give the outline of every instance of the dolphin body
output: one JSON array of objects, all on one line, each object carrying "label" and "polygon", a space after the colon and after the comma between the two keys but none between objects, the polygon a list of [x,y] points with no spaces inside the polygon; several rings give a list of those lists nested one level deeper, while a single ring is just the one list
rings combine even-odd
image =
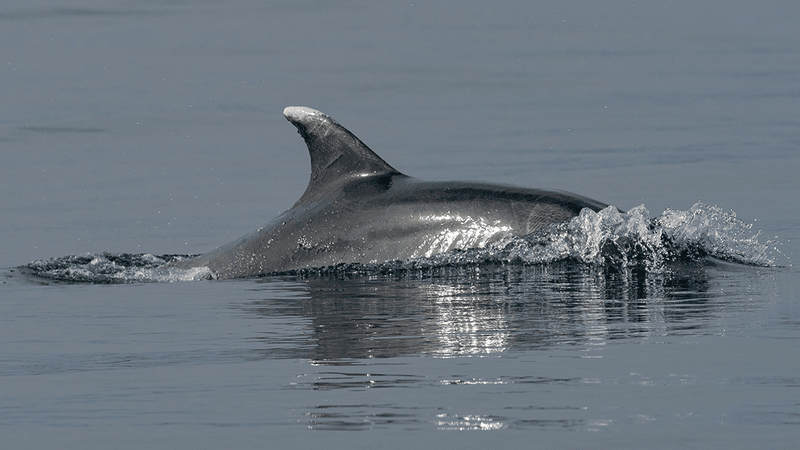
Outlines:
[{"label": "dolphin body", "polygon": [[570,193],[473,182],[433,182],[420,180],[401,173],[389,165],[354,135],[325,114],[307,107],[287,107],[282,113],[296,128],[305,141],[310,154],[312,174],[306,190],[294,206],[257,231],[200,256],[171,264],[180,268],[208,267],[216,278],[247,277],[348,263],[376,263],[430,256],[455,249],[480,248],[506,237],[527,235],[554,223],[566,221],[576,216],[584,207],[598,211],[608,206],[597,201]]}]

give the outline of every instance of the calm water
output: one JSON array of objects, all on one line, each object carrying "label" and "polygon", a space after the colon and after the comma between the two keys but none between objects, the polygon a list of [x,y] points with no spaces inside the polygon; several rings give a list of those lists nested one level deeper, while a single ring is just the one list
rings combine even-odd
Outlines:
[{"label": "calm water", "polygon": [[[478,446],[636,448],[795,448],[800,424],[800,313],[798,269],[800,140],[800,7],[793,2],[510,2],[420,2],[378,5],[373,2],[79,2],[12,2],[0,6],[0,336],[0,443],[7,448],[229,448]],[[434,268],[403,273],[264,278],[252,280],[106,285],[34,283],[9,269],[34,260],[93,252],[202,253],[260,227],[295,202],[309,178],[308,156],[301,140],[280,113],[286,105],[308,105],[332,115],[400,171],[422,178],[480,180],[573,191],[629,210],[643,203],[655,217],[668,208],[687,210],[698,201],[735,212],[771,250],[773,268],[697,259],[654,274],[576,264]]]}]

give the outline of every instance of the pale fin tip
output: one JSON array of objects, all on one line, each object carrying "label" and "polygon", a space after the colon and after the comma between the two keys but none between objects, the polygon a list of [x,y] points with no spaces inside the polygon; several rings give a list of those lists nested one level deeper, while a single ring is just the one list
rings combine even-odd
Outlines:
[{"label": "pale fin tip", "polygon": [[325,115],[317,110],[308,107],[298,106],[288,106],[283,110],[283,114],[287,119],[292,120],[298,121],[305,117],[310,116],[314,116]]}]

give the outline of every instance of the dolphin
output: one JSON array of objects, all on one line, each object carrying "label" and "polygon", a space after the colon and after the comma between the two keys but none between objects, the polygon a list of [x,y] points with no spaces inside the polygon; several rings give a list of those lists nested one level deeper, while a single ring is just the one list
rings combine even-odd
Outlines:
[{"label": "dolphin", "polygon": [[324,113],[307,107],[286,107],[282,114],[295,126],[307,145],[311,162],[310,181],[303,195],[291,208],[257,231],[200,256],[169,264],[179,268],[207,267],[217,279],[256,276],[350,263],[370,264],[430,256],[456,249],[481,248],[505,238],[531,234],[551,224],[566,221],[578,215],[583,208],[599,211],[609,205],[571,193],[474,182],[437,182],[425,181],[405,175],[388,164],[353,134]]}]

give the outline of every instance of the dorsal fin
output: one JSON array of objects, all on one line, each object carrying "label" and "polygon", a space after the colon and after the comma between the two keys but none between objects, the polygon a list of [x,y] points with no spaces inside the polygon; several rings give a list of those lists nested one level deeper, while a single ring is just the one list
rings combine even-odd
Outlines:
[{"label": "dorsal fin", "polygon": [[341,180],[386,175],[403,175],[383,160],[354,135],[322,112],[306,107],[291,106],[284,109],[283,114],[296,128],[305,141],[311,158],[311,178],[304,196],[324,187],[324,186]]}]

